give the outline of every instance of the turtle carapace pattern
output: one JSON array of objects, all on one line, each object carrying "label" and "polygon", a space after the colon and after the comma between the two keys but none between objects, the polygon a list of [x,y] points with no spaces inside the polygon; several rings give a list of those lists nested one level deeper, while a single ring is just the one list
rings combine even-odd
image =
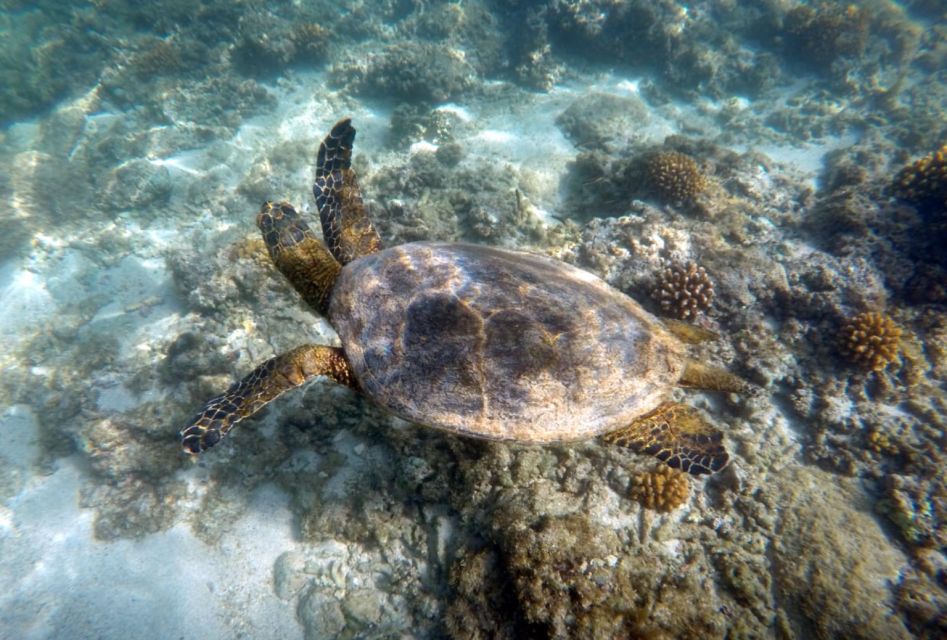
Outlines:
[{"label": "turtle carapace pattern", "polygon": [[264,362],[221,395],[209,401],[181,434],[183,448],[197,454],[219,442],[235,425],[283,393],[319,375],[353,387],[389,411],[412,422],[467,436],[524,443],[560,443],[593,438],[655,456],[670,465],[696,475],[719,471],[730,461],[721,434],[695,409],[668,400],[675,386],[738,392],[744,383],[725,371],[689,360],[683,338],[705,337],[708,332],[657,319],[631,299],[592,274],[549,257],[488,246],[439,242],[416,242],[383,249],[366,210],[351,163],[355,132],[348,118],[336,123],[319,147],[313,189],[324,235],[321,242],[290,204],[266,202],[256,219],[273,262],[310,306],[327,317],[339,335],[341,348],[306,344]]}]

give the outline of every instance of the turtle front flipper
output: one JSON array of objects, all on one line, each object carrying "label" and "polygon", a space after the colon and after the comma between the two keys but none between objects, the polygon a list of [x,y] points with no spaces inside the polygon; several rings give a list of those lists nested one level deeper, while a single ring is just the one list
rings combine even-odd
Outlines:
[{"label": "turtle front flipper", "polygon": [[373,226],[361,197],[356,175],[351,166],[352,151],[356,132],[347,118],[338,122],[322,142],[318,152],[313,190],[322,225],[325,242],[336,259],[344,265],[355,259],[378,251],[381,247],[381,241]]},{"label": "turtle front flipper", "polygon": [[354,378],[341,349],[320,345],[304,345],[270,359],[258,366],[245,377],[231,385],[226,392],[208,401],[189,425],[180,432],[182,446],[187,453],[200,453],[218,443],[239,421],[252,415],[284,392],[299,386],[315,376],[324,375],[342,384],[354,386]]},{"label": "turtle front flipper", "polygon": [[322,242],[317,239],[306,223],[288,202],[277,203],[265,202],[257,216],[257,223],[272,261],[308,304],[323,315],[327,315],[329,295],[341,268]]},{"label": "turtle front flipper", "polygon": [[680,469],[694,475],[714,473],[726,467],[730,457],[722,444],[723,434],[703,419],[698,411],[686,405],[675,403],[664,403],[649,413],[635,420],[631,425],[602,436],[603,441],[625,447],[639,453],[653,455],[673,468]]}]

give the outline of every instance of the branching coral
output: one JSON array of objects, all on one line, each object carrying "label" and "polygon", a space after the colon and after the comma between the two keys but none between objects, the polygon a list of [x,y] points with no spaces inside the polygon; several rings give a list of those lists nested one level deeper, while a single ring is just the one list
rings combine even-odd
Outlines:
[{"label": "branching coral", "polygon": [[892,190],[895,196],[915,206],[923,213],[931,213],[940,212],[943,216],[947,210],[947,143],[936,151],[901,169],[895,178],[892,186]]},{"label": "branching coral", "polygon": [[883,369],[896,358],[900,348],[900,339],[902,331],[889,316],[877,312],[863,312],[847,320],[840,333],[840,350],[844,356],[854,363],[868,370],[879,371]]},{"label": "branching coral", "polygon": [[895,456],[901,451],[897,443],[888,432],[877,430],[871,430],[866,437],[868,449],[879,455]]},{"label": "branching coral", "polygon": [[652,295],[665,314],[682,320],[695,319],[700,312],[709,308],[714,296],[714,287],[705,269],[693,262],[685,264],[669,264],[658,274]]},{"label": "branching coral", "polygon": [[631,497],[646,508],[665,513],[673,510],[685,503],[689,496],[689,484],[686,473],[681,472],[664,465],[633,478],[630,490]]},{"label": "branching coral", "polygon": [[685,202],[691,200],[702,192],[707,186],[707,179],[703,174],[695,161],[688,155],[676,151],[657,153],[647,160],[646,174],[650,188],[661,198],[670,202]]}]

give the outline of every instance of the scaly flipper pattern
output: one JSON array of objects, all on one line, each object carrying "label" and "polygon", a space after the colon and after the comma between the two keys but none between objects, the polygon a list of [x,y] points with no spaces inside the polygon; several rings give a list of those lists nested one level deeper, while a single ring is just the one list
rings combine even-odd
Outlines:
[{"label": "scaly flipper pattern", "polygon": [[341,349],[320,345],[304,345],[270,359],[257,367],[246,376],[232,385],[222,394],[208,401],[189,425],[180,432],[182,446],[186,452],[195,454],[202,452],[218,443],[239,421],[252,415],[281,394],[302,384],[315,376],[324,375],[340,383],[355,387],[354,377]]},{"label": "scaly flipper pattern", "polygon": [[605,442],[629,448],[635,452],[653,455],[673,468],[680,469],[694,475],[709,474],[723,469],[729,463],[729,456],[722,444],[722,433],[704,420],[696,410],[686,405],[675,403],[664,403],[649,413],[637,419],[629,426],[603,436]]},{"label": "scaly flipper pattern", "polygon": [[341,267],[322,242],[317,239],[306,223],[289,203],[266,202],[257,217],[257,223],[272,261],[309,305],[326,316],[329,295]]},{"label": "scaly flipper pattern", "polygon": [[745,393],[752,390],[747,382],[725,370],[693,360],[685,361],[685,367],[681,377],[678,382],[678,386],[722,392]]},{"label": "scaly flipper pattern", "polygon": [[371,222],[361,197],[356,175],[351,166],[352,151],[356,130],[352,127],[350,119],[346,118],[338,122],[322,142],[318,151],[313,191],[322,225],[325,242],[335,258],[344,265],[356,258],[376,252],[381,249],[381,241]]}]

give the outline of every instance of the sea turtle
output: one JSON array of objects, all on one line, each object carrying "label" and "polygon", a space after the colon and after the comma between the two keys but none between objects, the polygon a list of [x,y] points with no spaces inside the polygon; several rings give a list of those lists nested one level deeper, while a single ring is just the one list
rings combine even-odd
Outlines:
[{"label": "sea turtle", "polygon": [[329,317],[343,346],[303,345],[266,361],[219,396],[209,401],[180,435],[184,450],[196,454],[213,446],[241,420],[253,414],[281,394],[321,375],[360,390],[382,407],[410,421],[468,436],[525,443],[569,442],[595,437],[656,456],[671,466],[697,475],[721,470],[729,460],[719,431],[704,421],[696,410],[666,400],[674,385],[733,391],[742,388],[742,381],[722,370],[688,360],[680,336],[693,333],[679,324],[669,328],[627,296],[583,270],[542,255],[471,244],[420,241],[384,249],[365,209],[351,161],[355,130],[346,118],[333,127],[318,149],[314,190],[325,242],[321,242],[289,203],[265,202],[256,220],[273,262],[312,308]]}]

